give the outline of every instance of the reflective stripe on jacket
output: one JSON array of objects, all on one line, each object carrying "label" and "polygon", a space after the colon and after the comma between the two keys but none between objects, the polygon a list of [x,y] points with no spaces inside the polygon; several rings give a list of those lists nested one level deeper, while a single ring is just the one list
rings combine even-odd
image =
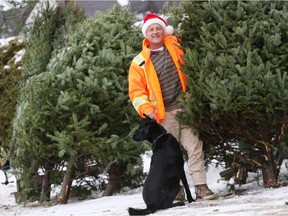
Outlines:
[{"label": "reflective stripe on jacket", "polygon": [[[143,39],[142,50],[133,60],[130,67],[128,79],[129,83],[129,96],[132,103],[134,107],[142,118],[144,118],[144,114],[147,114],[148,112],[153,111],[156,113],[158,122],[161,122],[165,117],[165,109],[161,89],[159,81],[154,67],[152,62],[150,58],[150,51],[148,47],[149,43],[147,39]],[[186,92],[186,78],[182,71],[181,72],[180,64],[184,64],[182,59],[183,51],[179,47],[176,36],[164,36],[164,44],[171,56],[177,68],[181,83],[183,92]]]}]

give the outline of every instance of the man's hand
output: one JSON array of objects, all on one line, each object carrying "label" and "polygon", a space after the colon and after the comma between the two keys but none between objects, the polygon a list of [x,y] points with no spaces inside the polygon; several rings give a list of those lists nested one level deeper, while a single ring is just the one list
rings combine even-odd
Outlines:
[{"label": "man's hand", "polygon": [[152,111],[151,111],[146,114],[146,115],[150,117],[152,119],[157,120],[157,118],[156,114]]}]

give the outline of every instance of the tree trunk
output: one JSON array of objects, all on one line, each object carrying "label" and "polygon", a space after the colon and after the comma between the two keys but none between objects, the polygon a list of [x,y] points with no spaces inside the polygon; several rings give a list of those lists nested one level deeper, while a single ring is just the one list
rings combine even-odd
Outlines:
[{"label": "tree trunk", "polygon": [[107,185],[105,186],[105,190],[103,192],[102,196],[111,196],[113,193],[113,191],[116,186],[121,179],[125,170],[126,166],[123,164],[119,164],[115,162],[111,165],[111,166],[108,172],[109,174],[109,180]]},{"label": "tree trunk", "polygon": [[50,199],[50,194],[51,190],[50,183],[50,173],[48,169],[45,169],[44,177],[43,178],[41,191],[40,198],[40,203],[43,202],[49,201]]},{"label": "tree trunk", "polygon": [[67,169],[64,175],[64,177],[61,190],[59,201],[62,204],[67,204],[70,195],[70,191],[73,179],[75,168],[74,163],[75,165],[76,157],[77,156],[70,156],[70,157],[68,161]]},{"label": "tree trunk", "polygon": [[246,184],[246,182],[248,175],[248,168],[246,166],[239,164],[237,167],[237,169],[235,177],[235,183],[238,184]]},{"label": "tree trunk", "polygon": [[265,151],[265,160],[262,165],[262,167],[263,183],[265,188],[272,188],[279,187],[278,180],[278,178],[276,166],[274,161],[272,152],[270,151]]}]

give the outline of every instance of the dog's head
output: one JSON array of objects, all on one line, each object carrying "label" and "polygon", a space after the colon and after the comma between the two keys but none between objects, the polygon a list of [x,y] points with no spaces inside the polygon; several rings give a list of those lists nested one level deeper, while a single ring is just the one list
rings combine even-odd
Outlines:
[{"label": "dog's head", "polygon": [[144,124],[143,122],[136,131],[133,136],[133,140],[136,141],[142,141],[146,140],[150,142],[151,143],[153,143],[154,140],[162,134],[167,132],[163,126],[157,123],[158,122],[146,116],[146,119],[144,120]]}]

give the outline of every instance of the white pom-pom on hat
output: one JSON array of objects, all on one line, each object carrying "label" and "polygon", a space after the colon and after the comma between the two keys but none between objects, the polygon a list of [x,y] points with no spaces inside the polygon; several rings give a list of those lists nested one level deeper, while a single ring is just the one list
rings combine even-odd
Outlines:
[{"label": "white pom-pom on hat", "polygon": [[142,26],[142,32],[145,38],[146,36],[146,32],[149,26],[153,24],[158,24],[162,26],[164,30],[166,35],[172,35],[174,31],[174,28],[172,26],[168,25],[166,21],[162,18],[159,16],[152,13],[146,15],[143,21],[144,21],[143,25]]},{"label": "white pom-pom on hat", "polygon": [[169,25],[167,26],[166,26],[165,30],[165,34],[168,35],[172,35],[174,33],[174,29],[173,26]]}]

